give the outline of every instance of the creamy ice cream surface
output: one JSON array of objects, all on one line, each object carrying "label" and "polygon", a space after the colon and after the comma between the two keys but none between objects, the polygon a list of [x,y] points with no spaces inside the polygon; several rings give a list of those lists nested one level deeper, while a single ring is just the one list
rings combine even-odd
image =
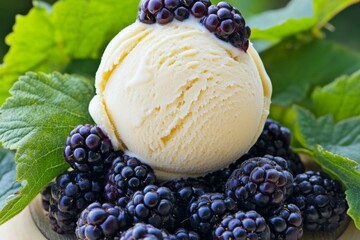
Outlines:
[{"label": "creamy ice cream surface", "polygon": [[157,24],[148,25],[138,21],[121,31],[109,44],[104,54],[96,76],[96,94],[89,107],[90,113],[96,123],[103,128],[110,137],[115,148],[129,151],[153,167],[159,179],[178,177],[200,176],[226,167],[248,151],[258,138],[269,112],[272,87],[259,56],[251,44],[247,52],[234,47],[230,44],[219,40],[195,19],[191,18],[183,22],[173,21],[165,26]]}]

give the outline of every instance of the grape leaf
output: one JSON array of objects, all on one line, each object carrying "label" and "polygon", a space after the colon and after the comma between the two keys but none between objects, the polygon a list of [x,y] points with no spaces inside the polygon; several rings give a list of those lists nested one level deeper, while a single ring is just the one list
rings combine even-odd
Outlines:
[{"label": "grape leaf", "polygon": [[8,196],[15,194],[20,190],[21,186],[20,184],[15,181],[16,173],[15,163],[14,158],[14,154],[11,150],[0,149],[0,209],[5,205],[8,200]]},{"label": "grape leaf", "polygon": [[360,68],[360,53],[344,47],[338,44],[330,42],[324,40],[320,40],[303,43],[290,39],[266,51],[261,54],[264,64],[272,81],[273,87],[273,93],[272,102],[277,105],[284,106],[289,106],[293,104],[305,101],[316,86],[327,84],[340,75],[352,73],[356,70]]},{"label": "grape leaf", "polygon": [[314,150],[314,157],[317,162],[323,167],[323,170],[334,176],[341,181],[347,187],[346,193],[346,197],[349,207],[348,211],[348,215],[353,219],[355,224],[358,229],[360,229],[360,214],[359,216],[360,208],[360,178],[359,163],[352,160],[339,155],[337,155],[325,150],[321,145],[317,145]]},{"label": "grape leaf", "polygon": [[[42,3],[35,1],[34,6],[27,16],[17,16],[13,32],[6,39],[7,44],[10,45],[10,49],[4,58],[4,62],[0,67],[0,106],[8,96],[8,91],[16,79],[27,71],[44,72],[58,71],[63,72],[67,69],[76,69],[70,65],[78,59],[94,59],[98,60],[108,42],[124,27],[135,20],[138,2],[131,0],[64,0],[56,2],[52,8]],[[89,68],[87,73],[91,74],[96,70]]]},{"label": "grape leaf", "polygon": [[327,85],[322,88],[316,88],[312,95],[314,109],[315,115],[320,116],[325,115],[331,113],[335,120],[338,121],[355,116],[360,116],[360,71],[358,71],[350,76],[343,76],[328,85]]},{"label": "grape leaf", "polygon": [[331,115],[326,115],[316,119],[315,115],[306,109],[299,107],[295,107],[296,115],[295,136],[297,139],[303,146],[312,151],[318,144],[324,147],[326,150],[331,152],[353,160],[360,163],[360,116],[346,119],[336,123]]},{"label": "grape leaf", "polygon": [[297,33],[314,28],[319,29],[325,25],[328,21],[343,9],[359,1],[360,0],[292,0],[283,8],[263,12],[248,19],[249,26],[252,27],[252,40],[268,40],[276,42],[284,38]]},{"label": "grape leaf", "polygon": [[28,73],[16,82],[10,92],[12,95],[3,105],[0,110],[0,141],[4,147],[13,150],[17,150],[15,158],[17,171],[16,179],[22,186],[21,190],[10,197],[6,204],[0,211],[0,225],[18,213],[29,204],[32,199],[39,193],[44,186],[63,171],[69,167],[63,159],[62,155],[64,143],[69,132],[78,124],[91,123],[92,121],[88,113],[88,104],[94,94],[93,82],[85,78],[72,75],[62,75],[58,73],[48,74],[42,74]]}]

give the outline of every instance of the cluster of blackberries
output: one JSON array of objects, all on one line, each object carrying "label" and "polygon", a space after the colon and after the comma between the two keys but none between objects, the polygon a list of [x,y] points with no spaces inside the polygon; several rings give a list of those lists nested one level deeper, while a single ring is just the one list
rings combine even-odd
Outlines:
[{"label": "cluster of blackberries", "polygon": [[199,20],[199,22],[205,26],[208,30],[220,39],[224,41],[229,42],[235,47],[246,51],[249,46],[249,39],[251,32],[239,10],[238,10],[226,2],[221,2],[216,5],[211,5],[210,0],[142,0],[139,6],[138,17],[139,21],[148,24],[158,23],[161,24],[165,24],[169,23],[175,19],[182,21],[188,19],[191,15]]},{"label": "cluster of blackberries", "polygon": [[304,166],[290,147],[291,136],[290,131],[272,120],[268,119],[260,137],[248,154],[227,168],[200,178],[176,179],[165,182],[158,182],[153,169],[135,157],[123,152],[114,151],[111,142],[98,126],[82,125],[74,129],[66,141],[64,153],[65,161],[70,164],[71,169],[58,176],[55,181],[42,191],[42,203],[48,215],[53,229],[60,234],[75,233],[78,239],[167,239],[171,240],[192,239],[301,239],[304,230],[313,231],[335,231],[346,217],[347,204],[342,186],[323,172],[304,171]]}]

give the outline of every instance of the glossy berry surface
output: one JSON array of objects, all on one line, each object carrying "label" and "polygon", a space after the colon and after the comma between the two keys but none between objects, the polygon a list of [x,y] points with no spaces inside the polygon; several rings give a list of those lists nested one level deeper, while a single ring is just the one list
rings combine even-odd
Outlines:
[{"label": "glossy berry surface", "polygon": [[197,232],[187,230],[183,228],[182,228],[175,230],[174,234],[170,235],[170,236],[169,240],[201,240],[200,236],[196,233]]},{"label": "glossy berry surface", "polygon": [[209,0],[142,0],[139,5],[138,17],[139,21],[147,24],[158,23],[163,25],[171,22],[175,19],[182,21],[186,20],[192,15],[196,18],[202,18],[207,14],[207,10],[211,3]]},{"label": "glossy berry surface", "polygon": [[262,157],[265,155],[269,155],[281,157],[287,160],[288,169],[295,176],[305,171],[304,165],[302,163],[298,155],[292,151],[290,146],[291,140],[291,133],[289,129],[280,125],[280,124],[275,121],[271,119],[267,119],[264,126],[263,130],[260,136],[254,145],[245,156],[242,157],[242,161],[253,157]]},{"label": "glossy berry surface", "polygon": [[190,178],[186,179],[175,179],[164,183],[161,185],[167,187],[174,192],[176,198],[177,204],[177,208],[175,208],[176,212],[173,213],[175,217],[180,226],[189,227],[189,213],[187,210],[190,204],[194,201],[200,196],[204,194],[208,191],[205,181]]},{"label": "glossy berry surface", "polygon": [[190,222],[192,230],[198,233],[204,238],[210,238],[212,230],[215,225],[220,222],[223,216],[236,212],[238,210],[236,201],[234,199],[227,197],[220,193],[208,193],[201,196],[195,201],[191,204],[189,209],[190,213]]},{"label": "glossy berry surface", "polygon": [[69,233],[74,233],[77,220],[82,210],[83,210],[90,204],[96,201],[101,201],[103,192],[103,180],[98,180],[87,174],[83,173],[78,173],[74,172],[65,172],[57,177],[51,188],[51,194],[49,212],[50,223],[52,227],[52,229],[60,234]]},{"label": "glossy berry surface", "polygon": [[[290,182],[292,183],[293,179],[291,174],[281,166],[274,161],[265,157],[260,158],[252,158],[242,163],[239,169],[236,169],[226,183],[226,195],[237,200],[240,208],[248,210],[259,210],[265,207],[278,204],[285,200],[286,192]],[[287,166],[286,165],[286,161],[282,162]]]},{"label": "glossy berry surface", "polygon": [[148,223],[158,228],[165,228],[169,230],[174,230],[177,224],[175,220],[174,213],[176,205],[176,200],[173,192],[169,189],[165,187],[158,187],[154,185],[149,185],[142,191],[136,191],[127,205],[126,208],[128,212],[133,218],[133,222],[143,222]]},{"label": "glossy berry surface", "polygon": [[221,240],[240,239],[270,239],[270,231],[265,219],[261,215],[255,211],[250,211],[246,212],[242,211],[238,211],[237,213],[228,215],[223,218],[220,224],[216,225],[213,232],[213,238]]},{"label": "glossy berry surface", "polygon": [[246,24],[244,19],[240,11],[233,7],[228,3],[224,2],[220,2],[215,6],[208,7],[208,11],[205,17],[201,19],[202,24],[211,32],[215,34],[218,38],[227,42],[230,42],[234,47],[239,48],[245,51],[249,48],[249,40],[251,32],[250,28]]},{"label": "glossy berry surface", "polygon": [[124,209],[107,203],[101,204],[97,202],[91,204],[84,210],[82,212],[77,222],[76,232],[77,239],[92,240],[109,239],[113,239],[121,231],[127,230],[131,225],[131,219]]},{"label": "glossy berry surface", "polygon": [[338,181],[331,179],[331,177],[322,172],[307,171],[305,173],[297,175],[294,180],[294,191],[290,202],[298,206],[303,215],[303,219],[304,229],[310,231],[318,231],[331,232],[336,230],[344,220],[348,206],[345,197],[344,190]]},{"label": "glossy berry surface", "polygon": [[302,221],[302,217],[301,212],[297,206],[293,204],[283,204],[268,210],[265,215],[271,231],[271,239],[285,240],[297,240],[302,238],[303,234]]},{"label": "glossy berry surface", "polygon": [[66,161],[70,164],[73,169],[79,172],[88,173],[93,175],[102,176],[104,173],[106,165],[109,165],[116,156],[116,154],[114,151],[110,140],[103,132],[99,127],[88,124],[77,126],[70,134],[66,141],[66,144],[64,152],[64,157]]},{"label": "glossy berry surface", "polygon": [[166,240],[170,239],[170,237],[168,233],[164,230],[155,227],[149,224],[139,223],[137,223],[131,228],[121,234],[119,238],[115,238],[117,239],[124,240]]},{"label": "glossy berry surface", "polygon": [[141,161],[134,157],[131,157],[125,154],[116,158],[112,163],[111,167],[108,172],[106,176],[105,194],[105,198],[108,202],[113,203],[119,206],[125,207],[128,201],[130,196],[137,191],[142,190],[148,185],[154,184],[156,182],[156,178],[153,171],[151,167],[145,164],[141,163]]}]

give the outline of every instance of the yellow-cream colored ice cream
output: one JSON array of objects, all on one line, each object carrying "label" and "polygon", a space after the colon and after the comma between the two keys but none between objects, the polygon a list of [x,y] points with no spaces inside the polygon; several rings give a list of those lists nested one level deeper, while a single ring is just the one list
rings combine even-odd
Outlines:
[{"label": "yellow-cream colored ice cream", "polygon": [[183,22],[175,21],[164,26],[156,24],[150,25],[136,22],[119,33],[107,47],[96,75],[96,86],[97,94],[93,99],[89,107],[90,113],[97,124],[101,126],[110,137],[115,148],[130,152],[152,167],[159,178],[164,180],[176,177],[195,177],[226,167],[248,151],[258,138],[268,114],[272,89],[270,80],[257,53],[251,45],[246,53],[230,44],[219,40],[196,20],[191,18]]}]

